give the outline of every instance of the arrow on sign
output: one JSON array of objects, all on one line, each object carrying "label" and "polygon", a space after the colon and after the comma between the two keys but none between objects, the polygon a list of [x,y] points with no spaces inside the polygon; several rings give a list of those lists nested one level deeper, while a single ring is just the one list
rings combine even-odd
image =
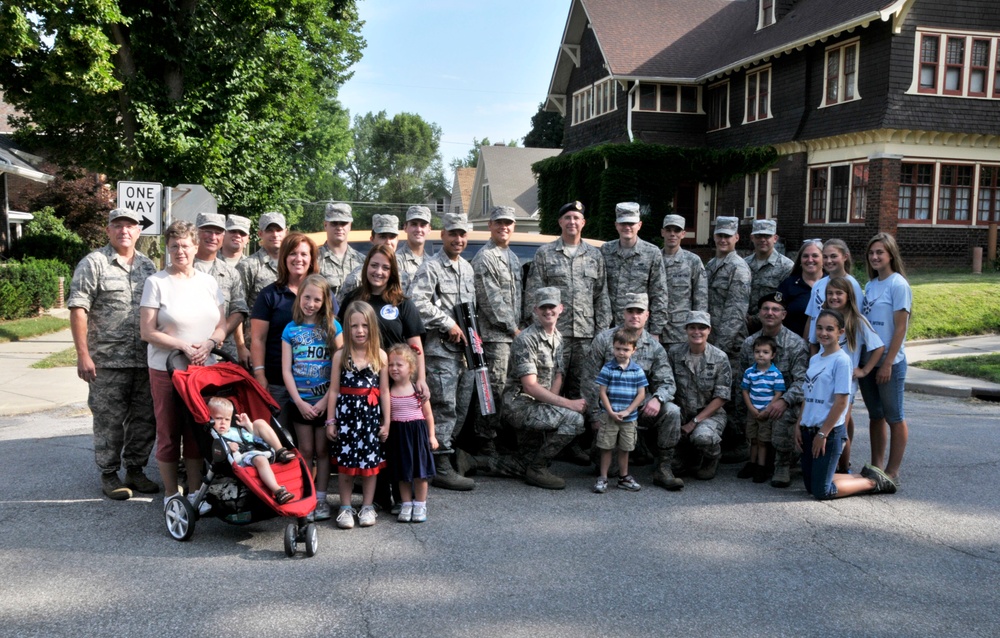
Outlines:
[{"label": "arrow on sign", "polygon": [[149,219],[144,215],[143,214],[142,219],[141,226],[143,231],[153,225],[154,223],[153,221]]}]

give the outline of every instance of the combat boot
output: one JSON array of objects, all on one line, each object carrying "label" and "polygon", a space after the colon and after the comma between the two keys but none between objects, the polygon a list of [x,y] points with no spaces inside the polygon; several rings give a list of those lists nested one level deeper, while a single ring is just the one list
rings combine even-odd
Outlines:
[{"label": "combat boot", "polygon": [[524,476],[525,482],[531,485],[546,489],[557,490],[564,489],[566,485],[565,480],[557,476],[550,471],[545,464],[539,465],[534,464],[527,469]]},{"label": "combat boot", "polygon": [[791,485],[790,470],[790,454],[787,452],[782,452],[778,451],[775,456],[775,463],[773,475],[770,483],[772,487],[779,488],[786,488]]},{"label": "combat boot", "polygon": [[468,491],[474,489],[475,485],[474,480],[460,475],[452,468],[450,460],[447,455],[437,455],[435,459],[436,473],[432,481],[432,485],[438,488],[459,491]]},{"label": "combat boot", "polygon": [[652,480],[654,484],[668,490],[674,491],[684,488],[684,481],[674,476],[672,466],[674,455],[674,448],[668,449],[660,449],[658,455],[657,466],[652,475]]},{"label": "combat boot", "polygon": [[117,473],[101,474],[102,488],[102,492],[109,498],[113,500],[127,500],[133,496],[132,490],[125,486]]},{"label": "combat boot", "polygon": [[475,473],[478,469],[478,463],[475,457],[461,449],[455,449],[455,458],[458,474],[464,477],[468,476],[471,473]]},{"label": "combat boot", "polygon": [[565,481],[549,471],[548,466],[549,461],[557,456],[573,439],[572,435],[549,434],[544,436],[542,444],[531,458],[525,472],[525,480],[528,484],[547,489],[565,489]]},{"label": "combat boot", "polygon": [[715,477],[721,456],[721,452],[720,454],[710,455],[704,455],[701,465],[694,473],[695,478],[699,480],[710,480]]}]

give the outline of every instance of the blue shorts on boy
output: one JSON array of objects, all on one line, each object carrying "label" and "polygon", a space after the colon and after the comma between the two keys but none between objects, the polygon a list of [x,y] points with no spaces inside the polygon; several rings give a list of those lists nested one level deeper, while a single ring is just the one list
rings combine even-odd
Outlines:
[{"label": "blue shorts on boy", "polygon": [[[631,359],[627,367],[623,368],[613,360],[603,366],[595,381],[597,385],[606,387],[609,402],[615,413],[626,409],[631,405],[641,388],[648,387],[648,381],[643,370]],[[633,410],[620,425],[614,422],[610,417],[603,419],[595,442],[599,449],[614,449],[616,439],[618,450],[631,451],[635,445],[635,430],[638,417],[638,410]]]}]

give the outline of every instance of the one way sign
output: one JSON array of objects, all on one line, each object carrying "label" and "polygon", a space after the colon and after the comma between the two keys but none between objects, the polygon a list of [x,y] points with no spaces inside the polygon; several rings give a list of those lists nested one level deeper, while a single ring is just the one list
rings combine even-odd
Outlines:
[{"label": "one way sign", "polygon": [[145,182],[128,182],[120,181],[117,185],[117,196],[118,206],[137,212],[141,215],[141,235],[162,235],[161,225],[162,213],[162,184]]}]

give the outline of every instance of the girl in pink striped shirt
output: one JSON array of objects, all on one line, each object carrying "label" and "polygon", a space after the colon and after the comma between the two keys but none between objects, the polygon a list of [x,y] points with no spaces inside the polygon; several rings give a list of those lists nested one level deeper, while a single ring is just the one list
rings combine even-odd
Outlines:
[{"label": "girl in pink striped shirt", "polygon": [[390,410],[391,420],[390,429],[394,443],[389,449],[390,467],[399,485],[402,504],[398,518],[400,522],[420,523],[426,521],[427,515],[426,503],[429,479],[436,475],[432,450],[438,449],[438,442],[435,436],[433,415],[428,401],[421,403],[412,383],[417,367],[417,359],[408,344],[396,344],[389,349],[387,367],[391,383],[390,396],[391,406]]}]

